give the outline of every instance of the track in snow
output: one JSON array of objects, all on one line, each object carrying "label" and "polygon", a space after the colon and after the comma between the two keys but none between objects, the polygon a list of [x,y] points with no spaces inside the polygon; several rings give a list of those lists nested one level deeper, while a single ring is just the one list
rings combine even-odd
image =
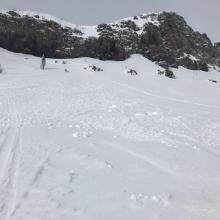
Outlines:
[{"label": "track in snow", "polygon": [[120,83],[116,81],[112,81],[112,83],[120,86],[124,86],[123,87],[136,92],[139,93],[159,99],[163,99],[174,102],[186,104],[198,106],[208,108],[220,109],[220,106],[210,105],[204,104],[202,103],[192,102],[185,100],[178,99],[165,96],[154,94],[153,93],[142,90],[140,90],[134,87],[121,83]]},{"label": "track in snow", "polygon": [[17,179],[19,174],[19,170],[20,148],[20,129],[18,128],[16,129],[10,129],[7,132],[5,141],[2,143],[1,148],[1,156],[0,154],[1,159],[0,192],[0,215],[1,219],[6,219],[6,220],[10,219],[11,212],[15,203],[16,197],[16,191]]}]

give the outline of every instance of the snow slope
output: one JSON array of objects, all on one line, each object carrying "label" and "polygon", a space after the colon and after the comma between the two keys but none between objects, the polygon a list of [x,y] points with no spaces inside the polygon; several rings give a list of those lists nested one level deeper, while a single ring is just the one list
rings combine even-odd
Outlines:
[{"label": "snow slope", "polygon": [[[158,66],[138,54],[123,62],[103,61],[86,58],[67,60],[67,64],[62,64],[62,60],[47,60],[47,68],[43,71],[39,69],[41,59],[31,56],[11,53],[0,49],[0,60],[5,72],[0,75],[0,220],[108,220],[157,220],[218,220],[220,215],[220,98],[220,85],[212,83],[208,79],[219,80],[220,74],[214,70],[208,73],[183,69],[174,70],[178,79],[173,80],[157,74]],[[95,65],[105,70],[100,72],[91,71],[90,65]],[[140,74],[132,76],[126,72],[130,69],[134,69]]]}]

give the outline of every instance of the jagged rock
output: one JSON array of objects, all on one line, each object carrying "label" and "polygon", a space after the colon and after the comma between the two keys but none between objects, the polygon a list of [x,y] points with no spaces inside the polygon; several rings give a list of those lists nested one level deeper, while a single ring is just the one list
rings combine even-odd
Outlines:
[{"label": "jagged rock", "polygon": [[215,49],[219,52],[220,52],[220,42],[218,42],[214,44]]},{"label": "jagged rock", "polygon": [[129,69],[127,73],[131,74],[132,75],[138,75],[137,71],[132,69]]},{"label": "jagged rock", "polygon": [[125,28],[135,31],[139,31],[140,29],[135,23],[134,21],[128,20],[126,21],[122,21],[120,24],[120,28]]},{"label": "jagged rock", "polygon": [[218,83],[218,81],[217,80],[209,79],[210,82],[214,83]]},{"label": "jagged rock", "polygon": [[180,65],[186,68],[193,70],[199,70],[206,71],[207,73],[208,69],[209,71],[207,63],[203,62],[205,61],[199,60],[194,60],[189,58],[191,57],[182,57],[184,58],[180,58],[178,61],[179,65]]},{"label": "jagged rock", "polygon": [[164,75],[169,78],[174,79],[176,79],[176,77],[173,72],[173,71],[169,69],[164,69],[166,70],[158,70],[158,74],[160,75]]},{"label": "jagged rock", "polygon": [[113,36],[113,30],[111,26],[107,24],[101,24],[97,26],[97,30],[99,34],[99,36]]},{"label": "jagged rock", "polygon": [[98,67],[94,65],[89,66],[89,70],[90,68],[91,70],[100,72],[104,70],[103,69]]},{"label": "jagged rock", "polygon": [[176,79],[176,77],[173,72],[174,71],[168,70],[170,69],[166,69],[165,72],[165,76],[172,79]]},{"label": "jagged rock", "polygon": [[20,15],[15,11],[8,11],[8,14],[15,17],[20,17]]}]

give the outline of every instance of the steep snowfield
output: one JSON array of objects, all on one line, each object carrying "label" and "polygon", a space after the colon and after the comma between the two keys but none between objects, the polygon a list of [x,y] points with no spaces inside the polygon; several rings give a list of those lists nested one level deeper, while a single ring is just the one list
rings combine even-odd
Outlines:
[{"label": "steep snowfield", "polygon": [[[132,220],[187,220],[218,220],[220,216],[220,122],[220,85],[208,81],[208,79],[220,80],[219,72],[212,71],[208,73],[191,71],[183,69],[175,70],[176,81],[157,75],[158,66],[141,56],[136,55],[124,62],[104,62],[88,58],[68,60],[66,65],[60,60],[47,60],[47,67],[45,71],[39,69],[41,59],[31,56],[10,53],[0,49],[0,62],[4,69],[4,73],[0,75],[0,220],[7,220]],[[93,72],[89,65],[95,65],[103,69],[103,72]],[[134,69],[140,74],[132,76],[126,72],[130,69]]]}]

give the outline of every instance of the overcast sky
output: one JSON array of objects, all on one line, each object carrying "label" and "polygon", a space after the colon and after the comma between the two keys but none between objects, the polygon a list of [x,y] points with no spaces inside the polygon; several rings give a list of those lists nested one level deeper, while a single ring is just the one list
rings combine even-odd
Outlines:
[{"label": "overcast sky", "polygon": [[3,9],[10,9],[29,10],[53,14],[58,17],[63,18],[77,24],[85,24],[89,25],[113,21],[121,18],[152,11],[159,11],[163,10],[170,11],[174,11],[184,16],[188,23],[196,30],[207,33],[213,42],[220,41],[220,0],[0,0],[0,6]]}]

